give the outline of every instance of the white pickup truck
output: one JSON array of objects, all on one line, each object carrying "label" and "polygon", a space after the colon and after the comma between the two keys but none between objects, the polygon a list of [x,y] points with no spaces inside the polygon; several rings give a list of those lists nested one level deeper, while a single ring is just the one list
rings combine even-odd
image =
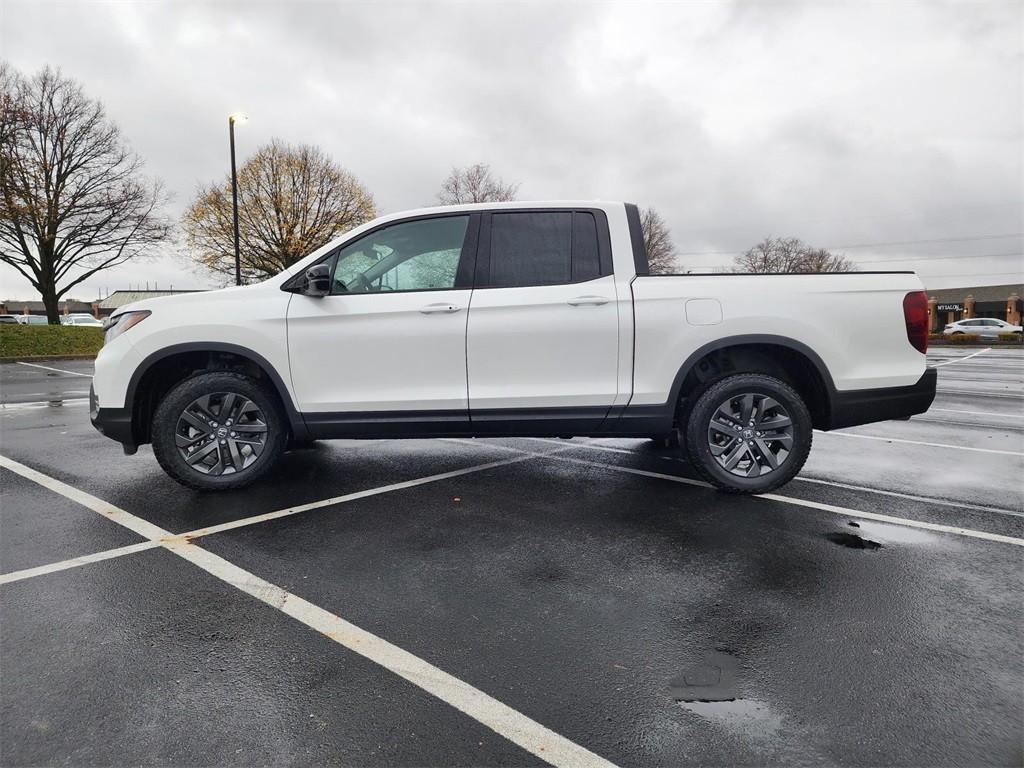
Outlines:
[{"label": "white pickup truck", "polygon": [[926,368],[927,302],[919,279],[911,272],[824,274],[758,274],[650,275],[636,206],[595,201],[460,205],[392,214],[365,224],[321,248],[276,277],[254,285],[142,301],[118,311],[106,323],[106,343],[97,359],[90,406],[92,423],[131,453],[146,442],[169,475],[196,490],[245,486],[270,469],[288,445],[317,439],[527,436],[650,437],[679,447],[702,477],[727,492],[760,493],[784,484],[800,470],[811,448],[812,427],[825,430],[923,413],[935,397],[935,371]]}]

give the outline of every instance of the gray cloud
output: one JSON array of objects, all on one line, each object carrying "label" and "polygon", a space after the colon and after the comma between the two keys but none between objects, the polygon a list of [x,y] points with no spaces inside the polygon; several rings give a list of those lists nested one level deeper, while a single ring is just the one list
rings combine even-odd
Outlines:
[{"label": "gray cloud", "polygon": [[[114,3],[5,0],[0,9],[0,46],[5,57],[25,72],[56,63],[102,100],[135,148],[175,194],[174,212],[184,209],[196,186],[226,173],[226,116],[239,109],[252,116],[238,136],[241,155],[273,137],[319,144],[368,185],[383,212],[430,204],[449,167],[483,160],[530,198],[585,197],[634,200],[661,210],[689,267],[714,267],[768,234],[793,235],[824,246],[1022,233],[1022,16],[1018,3],[777,3],[693,4],[473,3]],[[853,248],[847,254],[879,267],[918,268],[930,287],[1020,280],[1022,238]],[[180,256],[169,252],[93,279],[81,294],[148,281],[181,286],[209,284]],[[8,270],[0,270],[0,294],[29,296],[32,289]]]}]

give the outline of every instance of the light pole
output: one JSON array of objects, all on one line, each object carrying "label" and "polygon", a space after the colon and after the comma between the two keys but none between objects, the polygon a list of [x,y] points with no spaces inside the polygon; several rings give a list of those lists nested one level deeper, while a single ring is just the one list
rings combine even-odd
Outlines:
[{"label": "light pole", "polygon": [[240,250],[238,203],[234,130],[235,122],[244,123],[248,120],[245,115],[236,113],[229,116],[229,133],[232,187],[233,221],[235,268],[236,285],[241,285]]}]

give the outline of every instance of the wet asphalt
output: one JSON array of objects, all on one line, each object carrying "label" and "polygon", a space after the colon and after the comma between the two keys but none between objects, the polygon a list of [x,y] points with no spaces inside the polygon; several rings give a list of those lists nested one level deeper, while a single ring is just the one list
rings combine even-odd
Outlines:
[{"label": "wet asphalt", "polygon": [[[129,458],[87,424],[87,377],[7,364],[0,367],[0,453],[176,533],[532,453],[526,460],[355,499],[195,539],[202,548],[414,654],[610,761],[622,765],[1021,765],[1024,724],[1024,549],[1011,543],[913,526],[918,522],[1024,539],[1024,354],[1004,348],[959,361],[976,350],[939,348],[928,356],[941,372],[933,410],[908,422],[887,422],[816,436],[805,472],[771,499],[730,497],[687,482],[694,474],[675,454],[639,440],[335,441],[287,454],[278,469],[252,489],[220,495],[187,493],[161,473],[147,446]],[[160,547],[0,585],[0,765],[535,765],[543,761],[453,707]],[[144,541],[125,527],[8,470],[0,468],[0,575]],[[90,363],[65,361],[45,365],[88,375]],[[858,512],[896,518],[888,523],[856,516]]]}]

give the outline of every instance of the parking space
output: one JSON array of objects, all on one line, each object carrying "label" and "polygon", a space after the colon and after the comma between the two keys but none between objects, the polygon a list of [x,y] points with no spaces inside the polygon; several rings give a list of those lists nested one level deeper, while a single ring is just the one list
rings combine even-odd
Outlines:
[{"label": "parking space", "polygon": [[274,472],[251,489],[225,495],[188,493],[164,476],[146,446],[131,458],[93,431],[78,395],[87,365],[52,363],[73,373],[0,369],[3,507],[0,517],[0,763],[525,765],[835,764],[1021,764],[1024,675],[1022,546],[1024,542],[1024,358],[1019,351],[939,349],[928,356],[941,372],[935,407],[921,417],[817,435],[803,475],[775,493],[756,498],[721,495],[701,484],[677,454],[640,440],[445,440],[333,442],[289,454]]}]

